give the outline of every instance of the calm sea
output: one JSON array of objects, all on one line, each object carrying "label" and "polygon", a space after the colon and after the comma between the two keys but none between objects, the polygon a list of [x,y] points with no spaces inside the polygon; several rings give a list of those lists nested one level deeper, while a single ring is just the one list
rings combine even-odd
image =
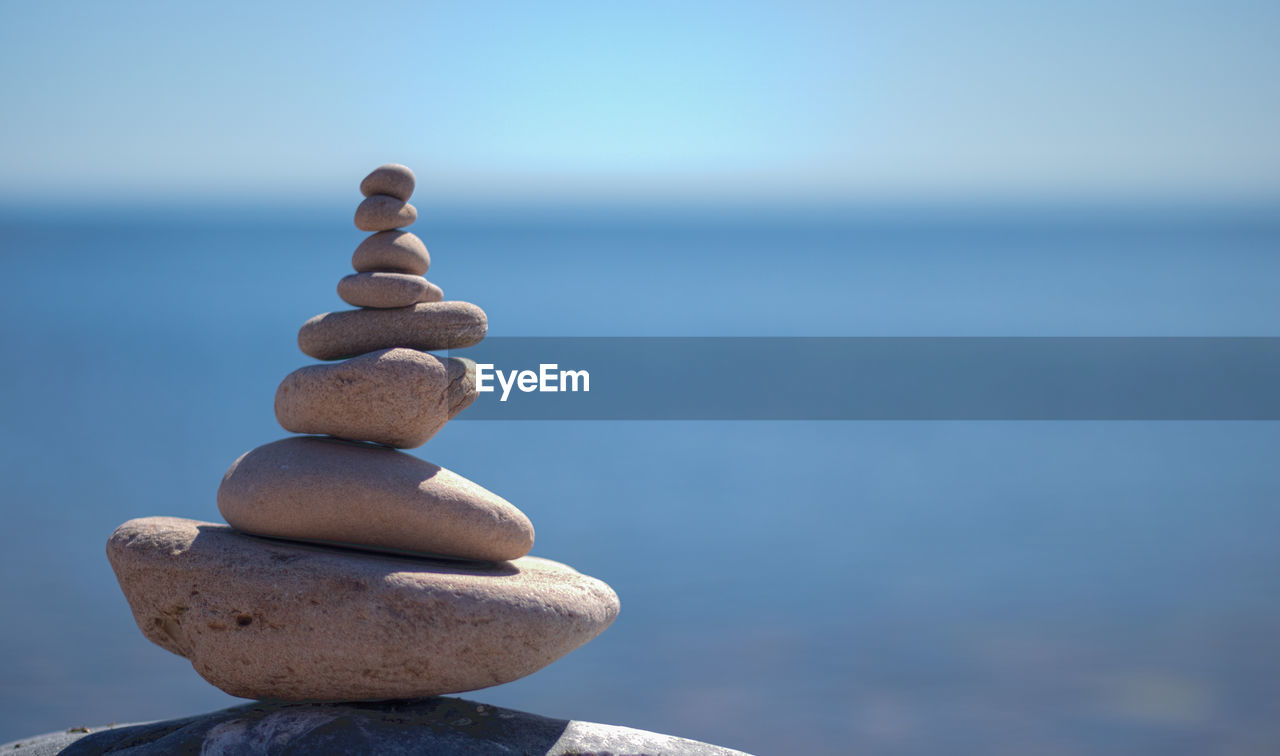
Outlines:
[{"label": "calm sea", "polygon": [[[468,697],[540,713],[658,730],[762,753],[1273,754],[1280,744],[1280,424],[1265,422],[456,422],[415,453],[470,477],[524,509],[538,530],[535,552],[610,582],[624,606],[615,625],[596,640],[534,676]],[[296,349],[296,328],[310,315],[343,306],[333,290],[359,237],[345,212],[259,214],[121,213],[76,220],[8,212],[0,227],[6,282],[0,317],[4,527],[0,529],[0,741],[68,727],[189,715],[235,703],[139,634],[102,552],[108,533],[129,517],[161,514],[218,520],[213,494],[225,469],[242,451],[283,436],[271,403],[279,379],[308,360]],[[1274,215],[1238,212],[933,214],[873,213],[516,216],[499,212],[425,217],[415,228],[434,256],[430,276],[447,294],[485,307],[493,336],[1280,336],[1280,224]]]}]

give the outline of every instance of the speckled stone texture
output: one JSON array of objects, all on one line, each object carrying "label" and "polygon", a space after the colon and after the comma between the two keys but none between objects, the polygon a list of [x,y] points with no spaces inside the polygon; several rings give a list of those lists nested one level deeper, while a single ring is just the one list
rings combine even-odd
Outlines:
[{"label": "speckled stone texture", "polygon": [[401,164],[384,164],[374,170],[363,179],[360,185],[360,191],[366,197],[379,194],[391,196],[406,202],[411,196],[415,188],[415,177],[411,169]]},{"label": "speckled stone texture", "polygon": [[383,231],[401,228],[413,224],[417,218],[417,210],[412,204],[388,195],[376,194],[367,198],[358,205],[353,219],[356,227],[364,231]]},{"label": "speckled stone texture", "polygon": [[265,539],[239,533],[226,526],[166,516],[127,521],[110,536],[106,552],[140,629],[153,642],[190,660],[195,670],[209,682],[233,696],[290,700],[364,700],[421,697],[488,687],[529,675],[597,636],[613,621],[619,610],[617,597],[607,585],[557,562],[531,557],[501,563],[451,562],[386,555]]},{"label": "speckled stone texture", "polygon": [[352,267],[358,272],[388,271],[422,275],[428,271],[430,264],[430,256],[423,242],[416,235],[406,231],[392,230],[375,233],[364,239],[357,247],[353,253],[351,261]]},{"label": "speckled stone texture", "polygon": [[357,441],[369,441],[399,448],[412,448],[424,444],[452,418],[475,399],[474,363],[460,358],[444,358],[421,351],[397,348],[372,352],[339,363],[311,365],[297,369],[284,378],[277,389],[274,406],[277,420],[286,430],[297,433],[329,435]]},{"label": "speckled stone texture", "polygon": [[123,756],[166,756],[177,753],[228,754],[377,754],[381,756],[479,756],[535,754],[539,756],[659,756],[746,756],[743,752],[678,737],[624,727],[545,717],[448,696],[418,700],[335,704],[255,703],[182,719],[98,728],[87,734],[60,732],[5,744],[0,750],[20,756],[42,756],[117,753]]},{"label": "speckled stone texture", "polygon": [[366,272],[346,276],[339,281],[336,292],[346,303],[358,307],[383,308],[399,308],[425,302],[439,302],[443,300],[443,292],[439,287],[418,275],[388,272]]},{"label": "speckled stone texture", "polygon": [[481,308],[468,302],[447,301],[418,304],[412,307],[382,310],[370,309],[349,310],[320,314],[306,321],[299,330],[298,343],[301,350],[307,355],[320,360],[339,360],[382,349],[401,347],[427,351],[465,348],[480,343],[487,333],[487,317]]},{"label": "speckled stone texture", "polygon": [[292,437],[261,446],[241,456],[226,473],[216,495],[219,510],[228,523],[242,531],[259,535],[352,544],[370,548],[404,550],[457,558],[500,561],[526,556],[534,542],[534,529],[528,518],[511,503],[462,476],[406,453],[384,447],[317,437]]}]

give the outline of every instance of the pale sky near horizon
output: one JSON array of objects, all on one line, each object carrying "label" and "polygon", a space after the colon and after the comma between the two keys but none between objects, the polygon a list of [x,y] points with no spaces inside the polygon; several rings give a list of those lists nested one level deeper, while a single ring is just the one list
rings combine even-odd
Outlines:
[{"label": "pale sky near horizon", "polygon": [[22,3],[0,0],[0,66],[5,117],[0,121],[0,200],[338,196],[381,161],[405,162],[420,174],[420,194],[441,200],[816,201],[980,198],[1280,199],[1280,5],[1272,2],[902,2],[384,3]]}]

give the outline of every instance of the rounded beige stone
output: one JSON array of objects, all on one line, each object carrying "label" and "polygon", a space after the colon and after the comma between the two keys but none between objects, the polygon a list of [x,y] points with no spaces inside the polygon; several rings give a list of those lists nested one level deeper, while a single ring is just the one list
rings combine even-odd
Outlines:
[{"label": "rounded beige stone", "polygon": [[375,169],[363,179],[360,185],[360,191],[366,197],[379,194],[388,195],[406,202],[411,196],[415,187],[415,176],[409,168],[400,164],[385,164]]},{"label": "rounded beige stone", "polygon": [[286,430],[297,433],[329,435],[357,441],[369,441],[394,447],[411,448],[422,445],[451,419],[475,399],[474,363],[458,358],[445,358],[412,349],[397,348],[373,352],[338,363],[306,366],[287,375],[277,389],[274,405],[277,420]]},{"label": "rounded beige stone", "polygon": [[606,584],[554,561],[530,557],[499,563],[464,563],[387,555],[266,539],[239,533],[229,527],[179,518],[155,517],[124,522],[110,537],[106,552],[137,624],[147,639],[187,659],[204,679],[233,696],[290,700],[365,700],[424,697],[484,688],[526,676],[577,648],[607,628],[619,612],[618,598]]},{"label": "rounded beige stone", "polygon": [[396,229],[413,224],[417,218],[417,210],[413,205],[389,195],[375,194],[362,201],[355,212],[354,221],[357,228],[364,231],[382,231]]},{"label": "rounded beige stone", "polygon": [[407,231],[392,230],[372,234],[359,244],[352,256],[352,266],[358,272],[388,271],[422,275],[428,271],[430,264],[430,258],[427,248],[417,236]]},{"label": "rounded beige stone", "polygon": [[431,303],[420,303],[407,308],[350,310],[325,313],[312,317],[301,326],[298,336],[299,349],[308,356],[322,360],[339,360],[381,349],[401,347],[428,351],[465,348],[480,343],[487,332],[487,317],[482,309],[471,303],[459,301],[446,301]]},{"label": "rounded beige stone", "polygon": [[359,307],[382,308],[399,308],[425,302],[439,302],[443,300],[443,292],[439,287],[420,276],[410,274],[383,272],[370,272],[349,275],[341,279],[337,287],[337,293],[346,303]]},{"label": "rounded beige stone", "polygon": [[217,492],[218,509],[228,523],[239,530],[257,535],[349,544],[367,548],[404,551],[475,560],[504,561],[526,556],[533,544],[535,530],[527,517],[511,503],[462,476],[406,453],[379,446],[319,437],[291,437],[255,448],[238,458],[227,471]]}]

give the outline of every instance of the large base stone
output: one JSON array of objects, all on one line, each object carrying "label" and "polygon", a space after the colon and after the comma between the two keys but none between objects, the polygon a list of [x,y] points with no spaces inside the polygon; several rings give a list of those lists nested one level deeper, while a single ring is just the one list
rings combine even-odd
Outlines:
[{"label": "large base stone", "polygon": [[498,563],[469,563],[396,556],[273,540],[241,534],[226,526],[177,518],[155,517],[128,521],[115,530],[108,543],[107,554],[140,629],[152,642],[189,659],[200,676],[229,694],[246,698],[323,701],[411,698],[467,691],[511,681],[544,667],[601,633],[618,614],[618,598],[606,584],[554,561],[530,557]]},{"label": "large base stone", "polygon": [[534,754],[550,756],[621,754],[687,756],[742,756],[742,752],[682,738],[623,727],[570,720],[554,719],[454,698],[427,699],[373,703],[305,704],[256,703],[183,719],[94,729],[88,733],[60,732],[0,745],[0,753],[39,756],[115,753],[131,756],[158,756],[176,753],[231,754],[335,753],[396,755],[421,754],[444,756],[507,754]]}]

